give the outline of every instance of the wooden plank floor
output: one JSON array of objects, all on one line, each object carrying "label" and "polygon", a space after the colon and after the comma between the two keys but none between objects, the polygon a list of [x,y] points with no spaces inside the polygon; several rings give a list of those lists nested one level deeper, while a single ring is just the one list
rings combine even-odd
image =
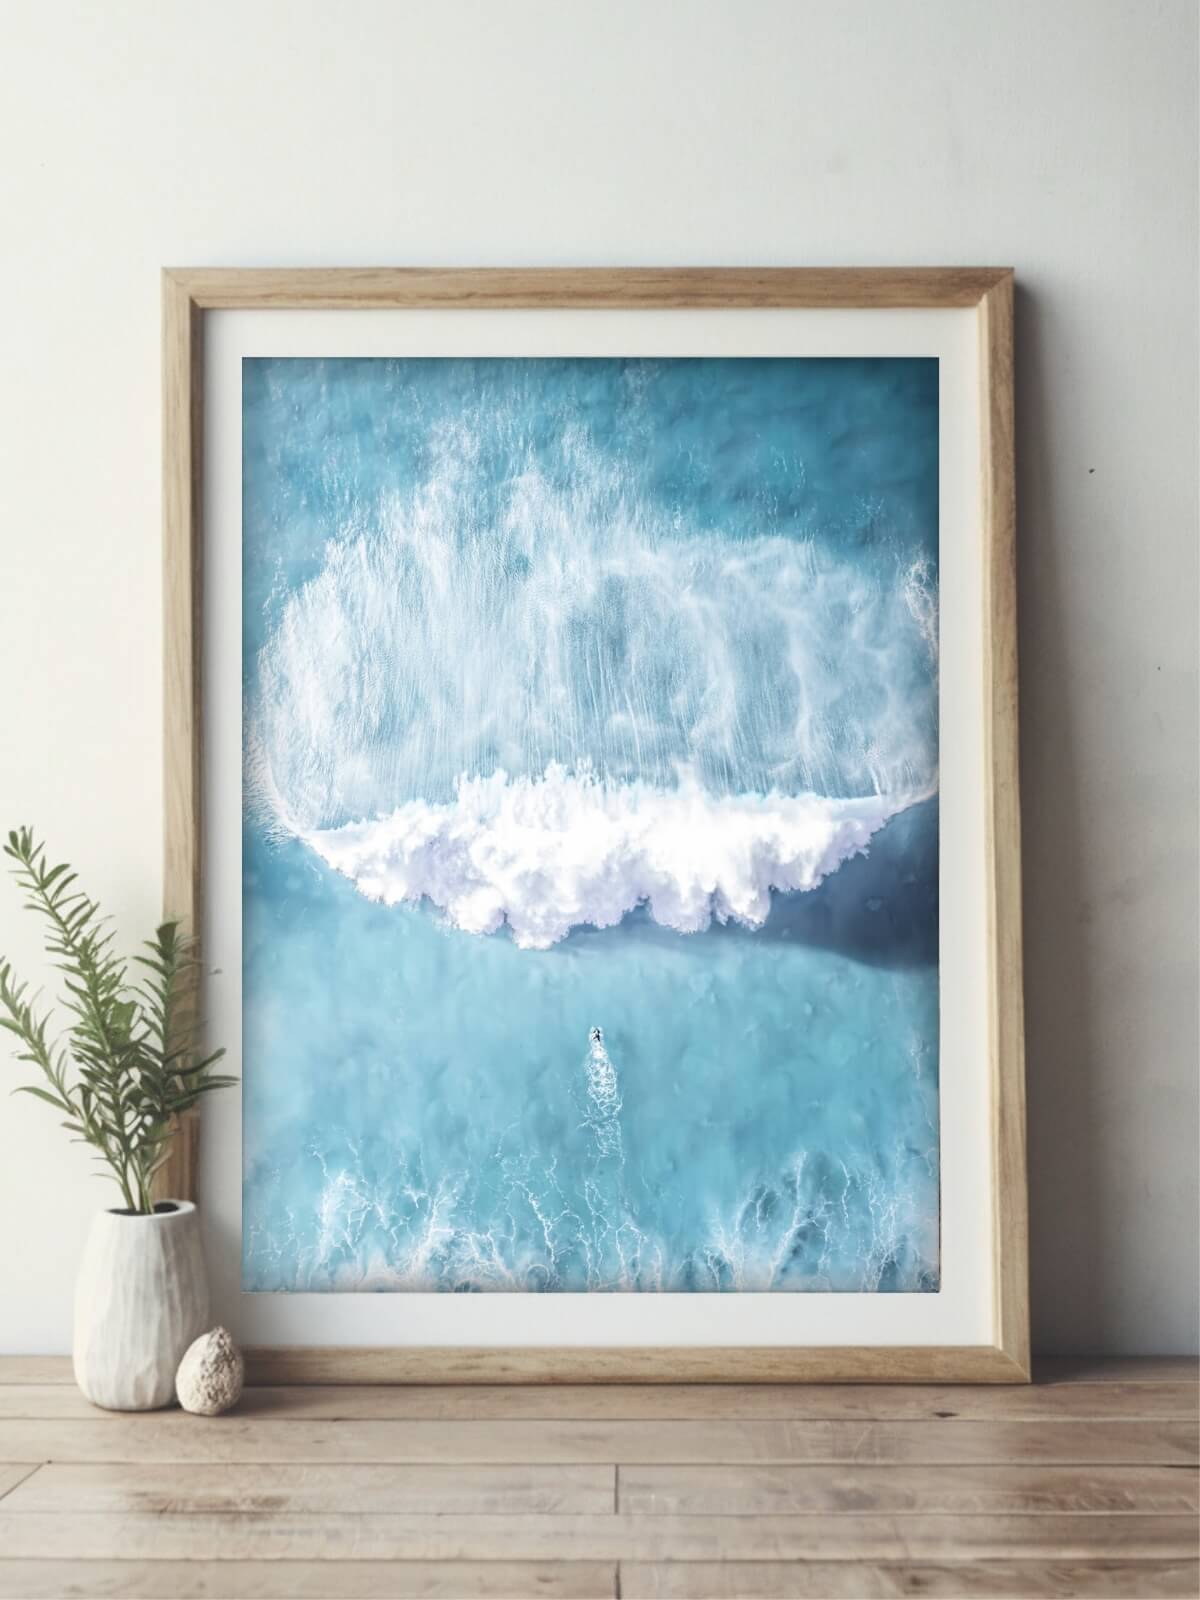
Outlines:
[{"label": "wooden plank floor", "polygon": [[207,1597],[383,1600],[387,1597],[777,1597],[890,1597],[1197,1596],[1200,1592],[1197,1364],[1189,1361],[1045,1362],[1031,1388],[942,1388],[846,1386],[263,1388],[248,1391],[236,1413],[221,1419],[102,1413],[86,1403],[71,1384],[69,1364],[50,1357],[0,1360],[0,1597]]}]

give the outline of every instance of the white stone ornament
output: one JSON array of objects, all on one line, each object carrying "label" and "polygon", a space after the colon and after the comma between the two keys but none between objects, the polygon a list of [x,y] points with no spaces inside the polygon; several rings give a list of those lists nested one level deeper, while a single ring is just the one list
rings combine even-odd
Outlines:
[{"label": "white stone ornament", "polygon": [[196,1339],[187,1350],[180,1363],[176,1377],[176,1392],[181,1406],[191,1414],[212,1416],[222,1413],[234,1406],[241,1395],[244,1379],[244,1360],[228,1330],[218,1326]]},{"label": "white stone ornament", "polygon": [[209,1321],[209,1294],[195,1205],[177,1200],[148,1216],[108,1210],[93,1218],[76,1285],[73,1350],[75,1379],[83,1393],[93,1404],[116,1410],[150,1410],[170,1404],[180,1357]]}]

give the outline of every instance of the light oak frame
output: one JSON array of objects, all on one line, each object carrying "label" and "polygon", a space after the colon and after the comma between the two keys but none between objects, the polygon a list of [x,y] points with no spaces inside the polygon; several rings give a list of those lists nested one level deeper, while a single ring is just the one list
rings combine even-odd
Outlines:
[{"label": "light oak frame", "polygon": [[[218,269],[167,269],[163,276],[164,735],[164,912],[198,931],[202,919],[203,755],[201,688],[202,590],[203,315],[225,309],[385,309],[974,308],[979,327],[982,528],[984,544],[984,729],[987,770],[988,987],[996,1311],[993,1344],[966,1347],[278,1348],[249,1351],[250,1368],[259,1383],[751,1382],[819,1381],[1020,1383],[1029,1379],[1027,1224],[1018,742],[1013,415],[1013,275],[1011,269]],[[193,1114],[179,1131],[158,1192],[193,1198],[199,1123]]]}]

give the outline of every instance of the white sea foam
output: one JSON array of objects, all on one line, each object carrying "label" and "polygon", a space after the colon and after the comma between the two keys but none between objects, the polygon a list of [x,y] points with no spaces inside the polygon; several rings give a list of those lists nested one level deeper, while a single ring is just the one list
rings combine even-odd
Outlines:
[{"label": "white sea foam", "polygon": [[606,785],[589,772],[571,773],[553,763],[539,779],[494,776],[460,780],[455,799],[443,805],[413,800],[385,817],[305,834],[307,844],[368,897],[388,904],[429,899],[459,930],[490,934],[507,922],[519,947],[549,948],[578,926],[611,927],[642,903],[656,922],[684,934],[702,931],[715,919],[759,927],[769,912],[771,890],[810,890],[849,857],[860,852],[888,818],[918,797],[912,795],[838,799],[814,795],[712,795],[685,773],[671,790],[639,783]]},{"label": "white sea foam", "polygon": [[[296,1261],[289,1288],[304,1290],[521,1292],[531,1290],[662,1291],[916,1291],[936,1280],[939,1251],[935,1164],[912,1163],[912,1149],[902,1139],[854,1158],[797,1152],[782,1171],[753,1174],[739,1199],[712,1208],[697,1237],[683,1248],[661,1234],[658,1220],[639,1214],[640,1186],[629,1193],[621,1179],[585,1178],[577,1195],[563,1188],[556,1163],[496,1152],[479,1170],[448,1170],[435,1183],[424,1180],[422,1158],[401,1147],[390,1148],[379,1166],[355,1147],[311,1153],[321,1169],[311,1221],[289,1209],[281,1229],[282,1258]],[[252,1269],[278,1288],[279,1251],[265,1252],[259,1231],[249,1235]],[[589,1078],[599,1063],[589,1049]],[[615,1154],[597,1145],[598,1157]]]},{"label": "white sea foam", "polygon": [[431,454],[428,476],[409,491],[356,511],[330,541],[321,570],[283,602],[256,661],[247,702],[247,790],[266,828],[302,839],[370,897],[391,903],[429,899],[455,927],[483,934],[508,924],[520,946],[545,949],[579,925],[610,926],[641,903],[661,926],[695,933],[715,919],[761,925],[773,890],[809,889],[862,848],[887,819],[936,784],[936,583],[928,565],[878,553],[870,562],[837,561],[816,542],[767,531],[747,538],[683,526],[634,493],[605,456],[568,428],[552,473],[519,437],[507,442],[514,470],[500,482],[479,464],[479,438],[453,430]]},{"label": "white sea foam", "polygon": [[248,786],[262,813],[290,832],[333,827],[417,798],[448,803],[460,775],[539,778],[552,762],[573,769],[583,755],[604,780],[669,788],[682,761],[713,794],[861,794],[922,789],[936,768],[936,684],[928,663],[936,638],[935,582],[927,566],[882,539],[869,558],[840,559],[801,529],[780,534],[764,512],[762,531],[747,537],[684,521],[635,489],[606,456],[568,428],[550,465],[519,436],[506,446],[512,470],[500,481],[479,462],[479,442],[466,428],[443,439],[412,489],[357,505],[331,533],[320,570],[279,603],[253,669],[247,705]]}]

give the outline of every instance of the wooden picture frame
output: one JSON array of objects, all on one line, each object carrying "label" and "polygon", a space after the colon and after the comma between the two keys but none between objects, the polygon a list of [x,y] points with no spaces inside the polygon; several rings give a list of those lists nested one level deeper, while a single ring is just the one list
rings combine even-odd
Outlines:
[{"label": "wooden picture frame", "polygon": [[[967,1346],[528,1348],[283,1348],[250,1350],[250,1374],[256,1382],[718,1382],[737,1381],[1022,1382],[1030,1377],[1022,994],[1013,431],[1013,275],[1010,269],[345,269],[251,270],[201,268],[163,272],[164,742],[164,912],[199,930],[203,904],[202,504],[204,318],[221,310],[488,309],[972,309],[978,326],[984,635],[988,977],[995,1282],[993,1342]],[[193,1197],[199,1124],[193,1117],[179,1133],[159,1193]]]}]

